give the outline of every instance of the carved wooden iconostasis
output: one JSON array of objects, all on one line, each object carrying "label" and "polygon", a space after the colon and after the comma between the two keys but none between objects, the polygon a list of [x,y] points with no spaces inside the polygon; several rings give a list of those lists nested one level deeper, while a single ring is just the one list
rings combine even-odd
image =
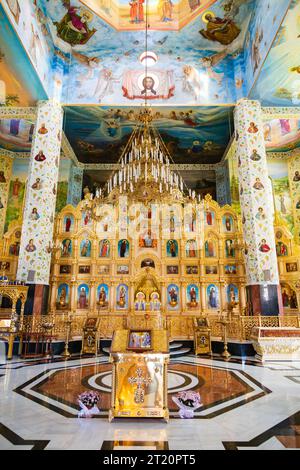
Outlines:
[{"label": "carved wooden iconostasis", "polygon": [[[243,254],[244,248],[240,217],[229,205],[221,207],[207,195],[203,213],[199,219],[204,228],[199,251],[193,237],[193,220],[180,237],[176,238],[177,230],[185,223],[170,212],[172,219],[168,237],[162,231],[149,235],[147,229],[136,239],[119,237],[118,233],[113,235],[106,219],[100,222],[95,222],[84,208],[83,201],[75,208],[69,204],[57,215],[52,250],[49,313],[62,313],[71,312],[77,315],[99,315],[103,314],[126,315],[157,315],[161,313],[167,315],[210,315],[227,310],[228,302],[237,301],[236,313],[244,313],[246,305],[246,281]],[[284,312],[297,312],[300,304],[299,259],[299,248],[285,224],[283,220],[279,225],[274,226]],[[14,279],[16,274],[21,224],[20,220],[12,223],[1,241],[1,269],[9,278]],[[119,210],[115,204],[114,211]]]}]

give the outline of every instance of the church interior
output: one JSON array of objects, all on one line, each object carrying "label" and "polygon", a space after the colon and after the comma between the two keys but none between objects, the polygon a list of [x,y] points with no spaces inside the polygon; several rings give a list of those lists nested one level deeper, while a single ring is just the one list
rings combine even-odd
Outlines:
[{"label": "church interior", "polygon": [[99,450],[104,451],[283,450],[300,449],[300,0],[0,0],[0,450]]}]

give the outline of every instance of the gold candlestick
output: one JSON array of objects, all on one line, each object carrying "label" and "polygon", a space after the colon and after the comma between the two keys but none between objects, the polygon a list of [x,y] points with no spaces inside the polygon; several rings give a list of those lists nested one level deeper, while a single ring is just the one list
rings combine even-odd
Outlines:
[{"label": "gold candlestick", "polygon": [[227,325],[231,322],[224,318],[217,323],[219,323],[223,325],[224,329],[223,341],[224,345],[224,349],[222,353],[221,352],[221,356],[225,358],[225,360],[228,360],[231,356],[231,355],[228,350],[227,331]]},{"label": "gold candlestick", "polygon": [[66,321],[65,322],[67,328],[66,335],[65,345],[63,353],[62,352],[61,356],[67,358],[71,356],[71,354],[69,351],[69,340],[71,329],[72,319],[71,315],[68,314],[68,320]]}]

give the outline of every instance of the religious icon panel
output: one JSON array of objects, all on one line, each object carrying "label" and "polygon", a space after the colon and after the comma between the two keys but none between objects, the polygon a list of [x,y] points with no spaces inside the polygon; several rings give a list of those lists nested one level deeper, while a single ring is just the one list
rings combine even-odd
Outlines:
[{"label": "religious icon panel", "polygon": [[66,239],[62,241],[61,253],[61,257],[71,257],[72,255],[72,243],[71,239]]},{"label": "religious icon panel", "polygon": [[63,220],[63,228],[65,232],[70,232],[74,231],[74,219],[73,215],[69,215],[69,214],[65,216]]},{"label": "religious icon panel", "polygon": [[83,257],[91,257],[91,241],[87,239],[85,239],[81,241],[80,246],[80,256]]},{"label": "religious icon panel", "polygon": [[57,308],[60,309],[64,309],[68,307],[69,305],[69,288],[68,284],[64,283],[59,285],[57,293]]},{"label": "religious icon panel", "polygon": [[191,284],[187,286],[186,291],[186,297],[187,307],[190,308],[195,308],[198,306],[199,298],[199,291],[198,286],[194,284]]},{"label": "religious icon panel", "polygon": [[117,288],[116,293],[116,302],[117,304],[116,308],[119,309],[127,309],[128,307],[128,286],[124,284],[120,284]]},{"label": "religious icon panel", "polygon": [[85,309],[89,307],[89,288],[87,284],[82,284],[78,286],[77,293],[77,298],[78,308],[81,309]]},{"label": "religious icon panel", "polygon": [[174,284],[170,284],[167,289],[168,309],[173,310],[177,310],[179,307],[179,288],[178,286]]},{"label": "religious icon panel", "polygon": [[129,244],[128,240],[124,239],[118,242],[118,256],[121,258],[125,258],[129,257]]},{"label": "religious icon panel", "polygon": [[110,244],[109,240],[105,239],[104,240],[100,240],[99,245],[99,257],[102,258],[106,258],[110,257]]},{"label": "religious icon panel", "polygon": [[239,298],[239,295],[237,286],[233,284],[229,284],[227,287],[227,301],[230,303],[234,303],[238,302]]},{"label": "religious icon panel", "polygon": [[106,308],[108,307],[109,295],[109,289],[108,285],[104,284],[100,284],[97,288],[97,305],[101,308]]},{"label": "religious icon panel", "polygon": [[169,257],[178,257],[178,242],[175,240],[168,240],[166,245],[167,255]]},{"label": "religious icon panel", "polygon": [[207,305],[209,309],[217,309],[219,306],[219,291],[217,286],[213,284],[210,284],[207,288]]},{"label": "religious icon panel", "polygon": [[224,215],[222,219],[224,231],[227,232],[232,232],[234,228],[233,225],[233,219],[231,215],[227,214],[225,215]]}]

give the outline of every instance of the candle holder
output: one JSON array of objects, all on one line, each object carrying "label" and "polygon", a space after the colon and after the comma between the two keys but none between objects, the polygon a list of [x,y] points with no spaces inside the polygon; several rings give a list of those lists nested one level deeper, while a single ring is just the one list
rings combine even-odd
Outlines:
[{"label": "candle holder", "polygon": [[69,351],[69,341],[71,330],[72,318],[69,314],[68,317],[69,318],[65,321],[66,327],[66,337],[64,350],[62,354],[60,355],[63,357],[68,358],[72,355],[71,354]]},{"label": "candle holder", "polygon": [[221,352],[221,356],[225,358],[225,360],[230,360],[228,359],[232,356],[231,355],[228,350],[227,331],[227,326],[230,322],[230,321],[224,318],[225,319],[220,320],[218,323],[222,324],[224,328],[223,330],[224,332],[223,337],[224,349],[222,353]]}]

